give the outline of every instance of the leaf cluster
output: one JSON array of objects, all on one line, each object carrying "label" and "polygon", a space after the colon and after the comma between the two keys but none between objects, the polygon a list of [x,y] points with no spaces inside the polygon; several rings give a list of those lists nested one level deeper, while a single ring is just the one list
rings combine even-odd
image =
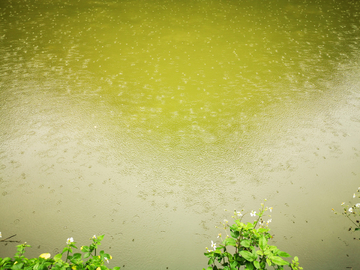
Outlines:
[{"label": "leaf cluster", "polygon": [[[348,231],[352,231],[354,226],[354,231],[360,231],[360,204],[358,200],[356,201],[358,202],[345,205],[345,202],[341,203],[341,205],[343,208],[343,209],[341,213],[344,216],[353,224],[353,226],[349,227]],[[353,199],[359,199],[360,197],[360,195],[356,195],[354,192],[353,197]],[[333,207],[332,210],[335,213],[333,214],[338,214]],[[358,194],[360,191],[360,186],[357,190]]]},{"label": "leaf cluster", "polygon": [[[82,246],[81,249],[82,253],[73,253],[73,249],[77,249],[74,241],[68,241],[66,246],[61,253],[58,254],[51,258],[49,253],[42,254],[37,258],[28,259],[24,254],[26,248],[31,246],[26,243],[17,246],[17,252],[13,258],[8,257],[0,258],[0,270],[5,270],[9,269],[14,270],[18,270],[22,269],[29,270],[46,270],[50,269],[55,270],[106,270],[110,269],[105,264],[113,257],[101,250],[97,256],[97,249],[105,235],[91,237],[92,243],[88,246]],[[113,270],[119,270],[121,267],[114,267]],[[66,252],[65,259],[63,261],[63,256]]]},{"label": "leaf cluster", "polygon": [[268,242],[272,237],[267,226],[269,222],[265,224],[262,219],[264,212],[268,209],[262,204],[259,214],[255,214],[259,217],[252,223],[243,223],[241,219],[237,219],[234,215],[235,223],[228,227],[227,222],[224,224],[224,229],[230,232],[218,247],[214,246],[214,250],[208,250],[204,255],[209,258],[207,270],[230,270],[247,269],[252,270],[257,269],[261,270],[268,269],[267,267],[271,267],[274,269],[283,270],[285,266],[287,266],[294,270],[304,269],[299,266],[298,259],[296,256],[291,263],[290,263],[282,258],[290,257],[289,254],[280,250],[275,245],[269,245]]}]

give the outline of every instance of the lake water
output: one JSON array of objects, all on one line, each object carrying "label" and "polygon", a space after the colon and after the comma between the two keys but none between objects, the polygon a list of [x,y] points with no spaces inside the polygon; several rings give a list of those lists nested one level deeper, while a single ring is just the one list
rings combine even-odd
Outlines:
[{"label": "lake water", "polygon": [[[93,235],[106,234],[101,247],[113,256],[110,267],[120,266],[124,269],[201,269],[208,262],[203,254],[220,231],[214,227],[225,218],[229,219],[233,209],[257,210],[265,197],[273,208],[271,228],[275,236],[272,243],[293,256],[298,255],[303,269],[359,269],[357,235],[346,230],[352,225],[344,218],[332,214],[331,207],[341,211],[340,203],[350,201],[360,182],[360,1],[288,0],[251,1],[247,0],[181,0],[128,0],[90,1],[3,0],[0,4],[0,228],[3,238],[17,233],[15,240],[25,241],[33,246],[26,255],[33,256],[49,251],[53,256],[65,246],[67,238],[73,237],[79,246],[88,244]],[[0,257],[15,254],[15,244],[1,244]]]}]

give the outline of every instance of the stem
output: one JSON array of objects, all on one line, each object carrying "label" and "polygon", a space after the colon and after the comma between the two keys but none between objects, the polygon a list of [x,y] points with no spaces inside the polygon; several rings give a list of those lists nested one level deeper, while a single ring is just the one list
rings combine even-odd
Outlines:
[{"label": "stem", "polygon": [[265,205],[263,205],[261,209],[261,211],[258,218],[256,222],[256,224],[254,228],[255,230],[256,228],[256,227],[258,224],[260,219],[264,213],[264,209]]},{"label": "stem", "polygon": [[67,252],[66,259],[66,263],[68,261],[69,249]]},{"label": "stem", "polygon": [[263,214],[259,215],[258,220],[257,218],[256,224],[254,228],[255,229],[256,229],[256,225],[257,226],[260,219],[262,215]]},{"label": "stem", "polygon": [[346,216],[356,227],[360,227],[360,225],[356,224],[349,216],[350,215],[346,215]]}]

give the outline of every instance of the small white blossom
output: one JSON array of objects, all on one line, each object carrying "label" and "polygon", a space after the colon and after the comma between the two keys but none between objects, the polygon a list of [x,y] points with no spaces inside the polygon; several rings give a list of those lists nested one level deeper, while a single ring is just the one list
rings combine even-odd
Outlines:
[{"label": "small white blossom", "polygon": [[360,203],[358,203],[354,206],[356,206],[356,208],[360,208]]},{"label": "small white blossom", "polygon": [[71,244],[73,241],[74,243],[74,241],[73,237],[67,239],[67,244]]},{"label": "small white blossom", "polygon": [[218,238],[222,237],[221,236],[221,233],[219,233],[217,237]]},{"label": "small white blossom", "polygon": [[215,244],[212,240],[211,242],[211,246],[215,252],[216,249],[216,242]]},{"label": "small white blossom", "polygon": [[95,239],[97,238],[95,234],[92,238]]},{"label": "small white blossom", "polygon": [[108,264],[109,262],[109,261],[107,257],[104,257],[104,259]]},{"label": "small white blossom", "polygon": [[237,214],[237,216],[240,216],[241,218],[242,214],[242,213],[238,211]]},{"label": "small white blossom", "polygon": [[254,217],[255,215],[256,217],[256,211],[254,211],[252,210],[250,214],[250,216]]},{"label": "small white blossom", "polygon": [[356,196],[354,192],[353,197],[354,199]]},{"label": "small white blossom", "polygon": [[274,207],[269,207],[270,212],[272,212],[273,208]]},{"label": "small white blossom", "polygon": [[268,225],[271,221],[272,223],[272,219],[268,219],[267,223]]},{"label": "small white blossom", "polygon": [[228,220],[226,219],[224,219],[224,223],[228,223]]},{"label": "small white blossom", "polygon": [[343,202],[342,201],[341,206],[345,204],[345,202]]},{"label": "small white blossom", "polygon": [[0,238],[2,238],[2,235],[0,231]]},{"label": "small white blossom", "polygon": [[353,212],[353,208],[351,207],[347,210],[351,213]]}]

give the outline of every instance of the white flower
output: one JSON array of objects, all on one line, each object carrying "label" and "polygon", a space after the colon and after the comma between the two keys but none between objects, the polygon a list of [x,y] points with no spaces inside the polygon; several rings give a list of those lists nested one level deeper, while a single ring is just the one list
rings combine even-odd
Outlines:
[{"label": "white flower", "polygon": [[95,235],[91,238],[96,239],[96,235]]},{"label": "white flower", "polygon": [[345,204],[345,202],[343,202],[342,201],[341,206]]},{"label": "white flower", "polygon": [[237,214],[237,216],[242,216],[242,213],[238,211]]},{"label": "white flower", "polygon": [[109,261],[107,257],[104,257],[104,259],[108,264],[109,262]]},{"label": "white flower", "polygon": [[356,206],[356,208],[360,208],[360,203],[358,203],[354,206]]},{"label": "white flower", "polygon": [[272,212],[273,208],[274,207],[269,207],[270,212]]},{"label": "white flower", "polygon": [[353,197],[354,199],[356,196],[354,192]]},{"label": "white flower", "polygon": [[228,220],[226,219],[224,219],[224,223],[228,223]]},{"label": "white flower", "polygon": [[67,244],[71,244],[73,241],[74,243],[74,241],[73,237],[67,239]]},{"label": "white flower", "polygon": [[211,246],[214,250],[215,252],[216,248],[216,242],[215,244],[212,240],[211,242]]},{"label": "white flower", "polygon": [[0,231],[0,238],[2,238],[2,235]]},{"label": "white flower", "polygon": [[268,225],[271,221],[272,223],[272,219],[268,219],[267,223]]},{"label": "white flower", "polygon": [[221,236],[221,233],[219,233],[217,237],[218,238],[222,237]]},{"label": "white flower", "polygon": [[351,207],[347,210],[351,213],[353,212],[353,208]]},{"label": "white flower", "polygon": [[252,210],[250,214],[250,216],[254,217],[255,215],[256,217],[256,211],[254,211]]}]

